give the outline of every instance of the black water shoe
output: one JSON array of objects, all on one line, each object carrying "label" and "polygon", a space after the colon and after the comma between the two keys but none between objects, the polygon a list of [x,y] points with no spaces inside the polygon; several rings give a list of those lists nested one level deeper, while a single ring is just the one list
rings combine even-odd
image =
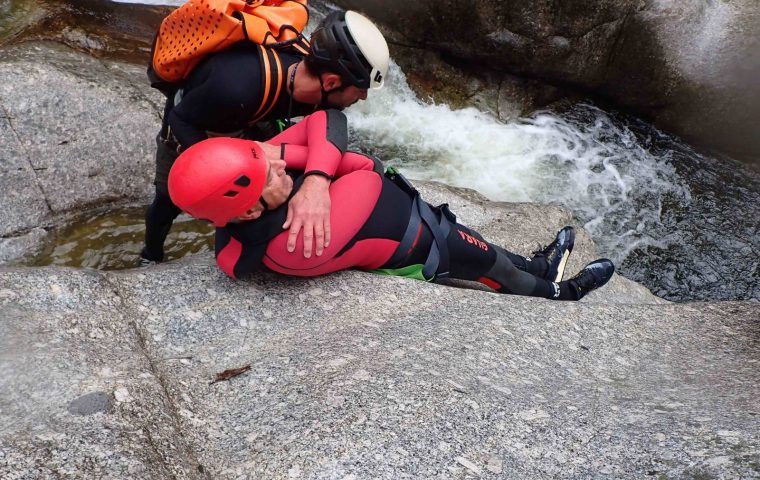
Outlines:
[{"label": "black water shoe", "polygon": [[615,270],[614,264],[609,259],[603,258],[594,261],[590,263],[577,274],[568,281],[576,300],[579,300],[591,291],[599,288],[606,284],[612,276]]},{"label": "black water shoe", "polygon": [[575,238],[575,232],[573,226],[566,226],[558,232],[554,241],[544,248],[534,252],[534,258],[539,257],[545,257],[548,267],[544,279],[553,282],[558,282],[562,280],[563,275],[569,256],[573,249]]}]

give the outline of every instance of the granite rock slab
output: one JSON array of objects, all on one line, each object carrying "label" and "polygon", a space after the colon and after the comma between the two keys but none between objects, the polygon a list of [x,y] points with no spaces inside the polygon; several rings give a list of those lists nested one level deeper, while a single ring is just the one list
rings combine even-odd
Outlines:
[{"label": "granite rock slab", "polygon": [[152,359],[145,355],[140,337],[120,295],[105,276],[86,270],[8,269],[0,273],[0,479],[75,478],[200,478],[194,461],[177,428],[177,414],[166,400],[163,382],[156,374]]},{"label": "granite rock slab", "polygon": [[161,94],[150,89],[140,66],[96,59],[51,42],[31,42],[3,49],[0,70],[0,136],[3,145],[0,205],[0,213],[5,220],[0,228],[0,235],[4,236],[55,223],[62,214],[84,208],[101,206],[109,202],[143,199],[151,195],[154,166],[155,135],[160,125]]},{"label": "granite rock slab", "polygon": [[[760,442],[760,331],[754,302],[700,304],[641,303],[636,295],[596,293],[575,304],[517,297],[350,271],[312,279],[289,278],[263,272],[244,282],[231,281],[216,268],[209,254],[145,269],[112,273],[56,268],[0,269],[3,338],[0,449],[0,477],[37,478],[68,472],[74,478],[137,472],[130,478],[185,478],[202,475],[212,478],[642,478],[754,478],[759,476]],[[214,383],[220,372],[250,366],[242,374]],[[85,454],[93,448],[111,455]],[[50,463],[60,470],[41,470]]]}]

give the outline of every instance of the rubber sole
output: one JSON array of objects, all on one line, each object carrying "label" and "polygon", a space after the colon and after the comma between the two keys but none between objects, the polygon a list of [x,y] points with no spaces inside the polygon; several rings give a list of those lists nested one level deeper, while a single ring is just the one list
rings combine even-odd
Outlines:
[{"label": "rubber sole", "polygon": [[559,265],[557,270],[557,274],[553,281],[558,282],[562,281],[564,273],[565,268],[567,264],[570,254],[572,250],[567,250],[564,254],[562,259]]},{"label": "rubber sole", "polygon": [[575,237],[575,232],[573,228],[568,226],[563,228],[562,230],[569,229],[571,237],[568,249],[565,251],[558,267],[557,272],[553,281],[555,282],[559,282],[563,280],[564,272],[570,255],[574,247]]}]

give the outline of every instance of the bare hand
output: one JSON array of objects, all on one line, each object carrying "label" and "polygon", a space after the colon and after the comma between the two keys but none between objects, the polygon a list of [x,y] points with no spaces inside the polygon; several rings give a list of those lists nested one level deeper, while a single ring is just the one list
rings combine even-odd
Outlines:
[{"label": "bare hand", "polygon": [[321,256],[324,250],[330,243],[330,202],[329,189],[330,181],[326,178],[316,175],[312,175],[307,177],[299,190],[289,203],[287,217],[282,229],[290,229],[287,244],[287,252],[294,252],[298,233],[303,227],[304,249],[304,258],[311,258],[313,244],[315,243],[315,256]]}]

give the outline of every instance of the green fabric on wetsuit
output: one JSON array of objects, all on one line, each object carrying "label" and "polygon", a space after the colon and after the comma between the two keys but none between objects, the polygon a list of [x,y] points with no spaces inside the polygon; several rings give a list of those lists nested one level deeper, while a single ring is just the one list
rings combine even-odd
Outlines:
[{"label": "green fabric on wetsuit", "polygon": [[372,270],[369,272],[384,275],[397,276],[425,281],[431,281],[434,279],[427,279],[423,276],[422,272],[424,265],[420,264],[416,264],[393,269],[389,268],[383,268]]}]

